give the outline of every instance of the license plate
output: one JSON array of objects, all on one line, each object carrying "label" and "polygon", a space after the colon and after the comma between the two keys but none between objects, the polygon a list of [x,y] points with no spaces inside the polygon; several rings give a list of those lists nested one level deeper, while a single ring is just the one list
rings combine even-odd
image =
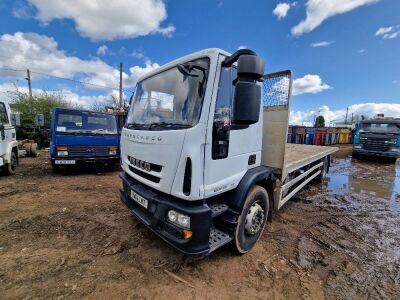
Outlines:
[{"label": "license plate", "polygon": [[62,164],[69,165],[74,164],[77,162],[74,160],[57,160],[56,159],[55,164]]},{"label": "license plate", "polygon": [[143,207],[147,209],[148,207],[148,200],[142,197],[135,192],[131,190],[131,198],[136,202]]}]

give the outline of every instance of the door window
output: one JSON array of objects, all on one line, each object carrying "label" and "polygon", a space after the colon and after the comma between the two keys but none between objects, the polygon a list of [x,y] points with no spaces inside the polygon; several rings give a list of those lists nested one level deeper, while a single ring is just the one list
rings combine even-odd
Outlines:
[{"label": "door window", "polygon": [[6,108],[4,103],[0,103],[0,124],[8,124],[8,118]]},{"label": "door window", "polygon": [[222,68],[220,78],[216,102],[215,107],[213,123],[213,135],[212,158],[215,159],[222,159],[228,157],[229,143],[229,134],[231,122],[232,110],[232,103],[234,91],[234,86],[232,82],[237,76],[237,70],[234,68]]}]

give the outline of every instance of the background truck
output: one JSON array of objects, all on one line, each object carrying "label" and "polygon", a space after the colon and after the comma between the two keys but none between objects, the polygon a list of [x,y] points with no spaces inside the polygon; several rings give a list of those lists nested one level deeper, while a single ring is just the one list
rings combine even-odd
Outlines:
[{"label": "background truck", "polygon": [[61,165],[75,165],[81,163],[89,163],[98,162],[105,163],[112,165],[119,162],[119,135],[115,116],[113,114],[75,109],[71,109],[55,108],[52,113],[50,151],[51,161],[54,171],[58,171]]},{"label": "background truck", "polygon": [[11,175],[15,173],[18,163],[18,144],[16,140],[16,132],[15,128],[12,123],[11,118],[11,111],[8,103],[0,102],[0,171],[8,175]]},{"label": "background truck", "polygon": [[264,75],[264,61],[251,50],[239,50],[232,55],[220,49],[208,49],[184,57],[167,64],[147,74],[138,82],[121,138],[122,186],[120,192],[121,199],[136,217],[164,240],[182,252],[192,255],[206,255],[231,241],[238,252],[245,253],[253,247],[260,237],[266,224],[267,219],[271,220],[272,212],[281,208],[290,198],[311,181],[321,181],[325,178],[330,162],[330,156],[337,148],[318,146],[286,144],[292,79],[290,71]]},{"label": "background truck", "polygon": [[394,163],[400,155],[400,119],[390,118],[375,118],[377,119],[364,120],[359,123],[356,129],[353,146],[353,157],[367,156],[370,157],[382,157],[387,159]]}]

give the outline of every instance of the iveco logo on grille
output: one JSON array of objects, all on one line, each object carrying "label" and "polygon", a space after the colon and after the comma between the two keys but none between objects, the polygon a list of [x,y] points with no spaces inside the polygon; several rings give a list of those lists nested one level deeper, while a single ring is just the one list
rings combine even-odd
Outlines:
[{"label": "iveco logo on grille", "polygon": [[151,166],[149,162],[147,162],[137,159],[133,157],[129,157],[130,164],[136,167],[140,168],[149,172],[151,171]]},{"label": "iveco logo on grille", "polygon": [[91,153],[95,152],[95,149],[93,148],[87,148],[86,152]]}]

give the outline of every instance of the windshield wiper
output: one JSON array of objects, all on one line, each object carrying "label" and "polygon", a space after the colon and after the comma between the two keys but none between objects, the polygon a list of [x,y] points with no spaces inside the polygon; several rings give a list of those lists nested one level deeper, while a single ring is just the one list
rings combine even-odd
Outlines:
[{"label": "windshield wiper", "polygon": [[156,123],[158,122],[154,122],[149,125],[148,129],[151,130],[154,128],[161,127],[175,127],[188,128],[192,126],[188,124],[176,123],[168,123],[164,122]]},{"label": "windshield wiper", "polygon": [[146,127],[149,125],[147,124],[133,122],[131,123],[127,123],[126,126],[128,128],[139,128]]}]

